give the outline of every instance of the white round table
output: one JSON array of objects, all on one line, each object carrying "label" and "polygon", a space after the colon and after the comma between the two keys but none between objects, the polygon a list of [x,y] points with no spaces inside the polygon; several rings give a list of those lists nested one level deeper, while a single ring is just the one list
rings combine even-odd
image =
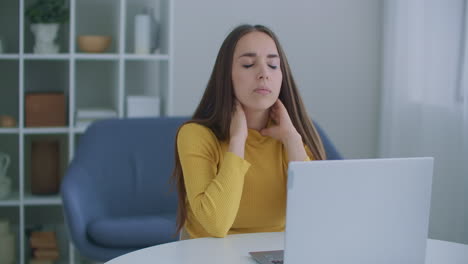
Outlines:
[{"label": "white round table", "polygon": [[[107,264],[132,264],[136,263],[141,264],[151,264],[158,263],[177,264],[187,263],[194,264],[208,264],[213,263],[234,264],[257,264],[257,262],[250,257],[249,252],[254,251],[266,251],[284,249],[284,232],[278,232],[276,233],[260,233],[233,235],[228,236],[225,238],[203,238],[179,241],[146,248],[121,256],[107,262]],[[459,244],[450,242],[428,239],[426,257],[426,264],[468,264],[468,245]]]}]

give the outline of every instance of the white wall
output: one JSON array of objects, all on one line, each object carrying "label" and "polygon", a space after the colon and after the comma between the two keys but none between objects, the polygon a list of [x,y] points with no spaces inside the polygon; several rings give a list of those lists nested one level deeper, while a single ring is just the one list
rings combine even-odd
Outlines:
[{"label": "white wall", "polygon": [[269,26],[278,36],[288,57],[294,76],[310,114],[314,118],[324,127],[339,149],[346,158],[358,158],[373,157],[377,155],[377,145],[380,87],[382,4],[380,0],[305,0],[283,1],[261,0],[238,0],[234,1],[220,0],[177,0],[174,9],[174,55],[174,103],[172,111],[173,115],[191,115],[198,103],[204,90],[213,66],[214,61],[222,41],[231,29],[241,23],[262,24]]}]

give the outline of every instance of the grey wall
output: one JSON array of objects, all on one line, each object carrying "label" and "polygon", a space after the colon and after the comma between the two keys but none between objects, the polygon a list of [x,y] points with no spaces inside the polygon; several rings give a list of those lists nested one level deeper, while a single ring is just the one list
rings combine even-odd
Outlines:
[{"label": "grey wall", "polygon": [[326,130],[342,153],[347,158],[358,158],[375,157],[377,153],[378,119],[379,112],[380,84],[382,9],[381,0],[297,0],[293,1],[249,0],[228,1],[224,0],[180,0],[175,1],[174,14],[174,96],[173,115],[191,115],[200,99],[210,75],[217,52],[224,38],[232,28],[241,23],[257,23],[269,26],[278,35],[288,57],[294,76],[309,112]]}]

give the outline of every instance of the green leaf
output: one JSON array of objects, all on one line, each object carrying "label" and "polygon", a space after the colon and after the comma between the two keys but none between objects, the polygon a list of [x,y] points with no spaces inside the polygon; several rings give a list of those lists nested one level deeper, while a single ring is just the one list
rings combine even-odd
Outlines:
[{"label": "green leaf", "polygon": [[25,14],[29,19],[31,23],[63,23],[68,22],[69,18],[69,10],[65,4],[65,0],[38,0],[31,5],[25,10]]}]

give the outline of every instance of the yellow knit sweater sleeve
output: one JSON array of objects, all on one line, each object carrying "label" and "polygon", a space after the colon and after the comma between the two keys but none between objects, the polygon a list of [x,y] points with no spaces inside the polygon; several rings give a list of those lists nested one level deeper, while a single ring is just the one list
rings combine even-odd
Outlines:
[{"label": "yellow knit sweater sleeve", "polygon": [[226,236],[235,220],[239,207],[243,189],[245,175],[250,166],[250,163],[234,154],[229,152],[224,154],[224,159],[220,160],[220,150],[218,140],[210,129],[198,124],[191,123],[183,126],[179,131],[177,139],[177,148],[181,164],[187,196],[188,202],[197,220],[210,235],[216,237],[222,237]]}]

